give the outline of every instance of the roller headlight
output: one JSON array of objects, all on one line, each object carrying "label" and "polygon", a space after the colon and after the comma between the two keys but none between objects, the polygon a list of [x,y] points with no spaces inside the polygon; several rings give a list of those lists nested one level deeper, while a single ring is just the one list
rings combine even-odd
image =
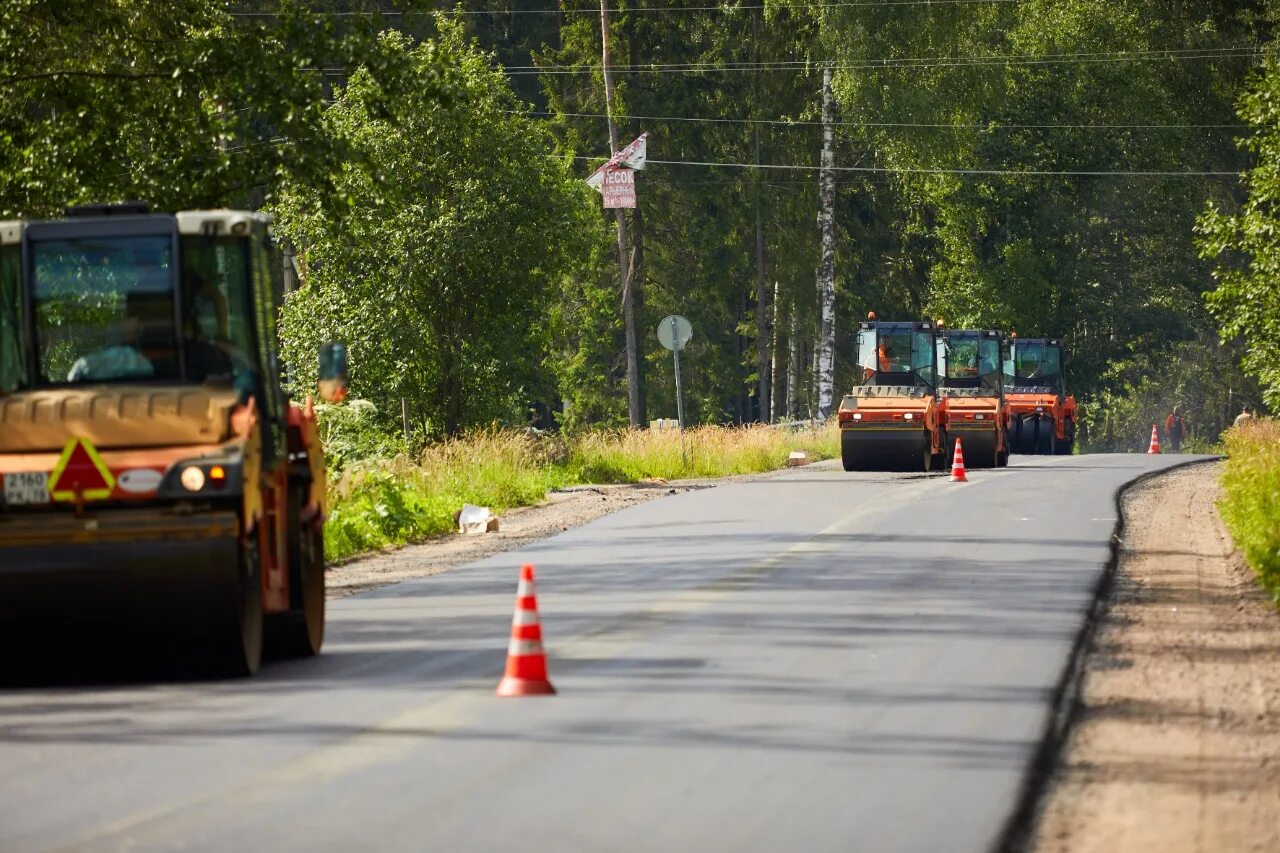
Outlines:
[{"label": "roller headlight", "polygon": [[913,413],[905,413],[902,418],[907,421],[910,421],[914,419]]},{"label": "roller headlight", "polygon": [[191,465],[186,467],[181,471],[180,478],[180,483],[187,491],[194,492],[198,492],[204,487],[206,480],[206,476],[203,470],[199,466]]},{"label": "roller headlight", "polygon": [[862,420],[862,415],[860,412],[856,412],[851,416],[855,420]]},{"label": "roller headlight", "polygon": [[243,462],[242,455],[238,448],[228,448],[222,451],[181,460],[173,464],[164,474],[157,492],[157,497],[162,499],[185,500],[197,497],[232,497],[243,493]]}]

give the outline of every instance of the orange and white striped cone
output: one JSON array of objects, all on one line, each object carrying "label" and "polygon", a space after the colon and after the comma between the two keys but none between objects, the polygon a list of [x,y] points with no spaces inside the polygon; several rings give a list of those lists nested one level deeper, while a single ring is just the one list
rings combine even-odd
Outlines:
[{"label": "orange and white striped cone", "polygon": [[950,478],[950,482],[967,482],[966,472],[962,449],[961,440],[957,436],[954,448],[952,468]]},{"label": "orange and white striped cone", "polygon": [[555,694],[555,690],[548,678],[546,658],[543,647],[534,586],[534,567],[526,563],[522,568],[514,613],[505,674],[497,688],[496,696],[506,697]]},{"label": "orange and white striped cone", "polygon": [[1153,424],[1150,442],[1148,451],[1148,454],[1160,454],[1161,450],[1159,442],[1156,424]]}]

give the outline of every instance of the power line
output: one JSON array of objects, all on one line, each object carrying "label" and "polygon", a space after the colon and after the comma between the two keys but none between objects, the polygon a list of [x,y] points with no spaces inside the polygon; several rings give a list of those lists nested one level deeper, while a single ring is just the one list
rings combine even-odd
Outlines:
[{"label": "power line", "polygon": [[[1263,49],[1261,45],[1236,45],[1210,48],[1165,48],[1145,50],[1087,51],[1038,54],[979,54],[940,56],[917,56],[869,58],[844,65],[865,64],[883,65],[894,63],[912,64],[945,61],[1004,61],[1028,60],[1110,58],[1138,58],[1149,57],[1162,58],[1170,55],[1231,53],[1236,52],[1257,52]],[[651,68],[696,68],[705,66],[754,69],[761,67],[822,67],[829,63],[835,63],[835,67],[843,67],[836,59],[816,59],[807,57],[803,59],[726,62],[640,63],[626,65],[611,65],[611,69],[616,68],[644,69]],[[510,66],[508,70],[574,69],[580,66],[568,64],[550,65]]]},{"label": "power line", "polygon": [[[642,74],[766,71],[788,71],[815,72],[828,63],[835,70],[881,70],[918,68],[1024,66],[1070,64],[1106,64],[1161,60],[1186,61],[1208,59],[1254,58],[1268,53],[1264,47],[1234,47],[1230,48],[1165,50],[1125,52],[1029,55],[986,55],[939,57],[901,57],[842,62],[818,60],[794,60],[763,62],[721,63],[682,63],[611,66],[611,73]],[[494,69],[510,76],[591,74],[598,72],[598,66],[585,65],[498,66]],[[326,75],[341,75],[350,71],[345,65],[315,69]]]},{"label": "power line", "polygon": [[[611,71],[625,74],[760,71],[816,71],[829,63],[835,70],[868,70],[913,68],[1023,66],[1070,64],[1107,64],[1162,60],[1185,61],[1208,59],[1250,58],[1263,55],[1267,50],[1256,47],[1245,47],[1094,53],[1029,55],[986,55],[939,57],[900,57],[843,62],[816,60],[794,60],[763,62],[638,64],[611,67]],[[512,66],[501,69],[510,76],[578,74],[595,73],[593,66],[548,65],[544,66]]]},{"label": "power line", "polygon": [[[449,9],[414,11],[374,11],[370,12],[311,10],[307,14],[330,17],[398,17],[446,15],[467,16],[534,15],[584,13],[599,14],[599,6],[591,7],[577,7],[529,9]],[[1014,5],[1023,0],[852,0],[848,2],[807,4],[804,9],[864,8],[888,7],[955,7],[977,5]],[[770,8],[762,4],[726,5],[675,6],[668,7],[654,6],[631,7],[624,10],[626,14],[639,13],[667,13],[759,11]],[[258,18],[278,17],[280,12],[255,12],[230,12],[231,17]]]},{"label": "power line", "polygon": [[[974,124],[858,121],[837,121],[835,126],[856,127],[910,128],[967,130],[1069,129],[1092,130],[1150,130],[1161,129],[1176,130],[1199,129],[1247,129],[1250,125],[1240,124],[1029,124],[1012,123]],[[615,115],[617,119],[642,121],[694,122],[720,124],[742,124],[790,127],[822,127],[822,122],[780,119],[725,118],[674,116]],[[605,119],[604,114],[533,111],[526,114],[541,117],[563,117]],[[513,114],[524,114],[517,111],[506,111]]]},{"label": "power line", "polygon": [[[1223,177],[1240,178],[1239,172],[1182,170],[1073,170],[999,169],[901,168],[870,166],[835,166],[833,171],[860,173],[921,174],[988,176],[1033,176],[1094,177]],[[662,160],[649,158],[647,164],[685,166],[780,170],[818,171],[823,167],[810,165],[758,164],[749,163],[675,160]],[[572,159],[599,162],[607,158],[576,155]]]}]

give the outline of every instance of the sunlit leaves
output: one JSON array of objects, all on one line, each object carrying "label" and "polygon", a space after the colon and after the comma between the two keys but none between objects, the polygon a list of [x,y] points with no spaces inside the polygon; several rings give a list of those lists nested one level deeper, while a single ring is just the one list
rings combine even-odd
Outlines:
[{"label": "sunlit leaves", "polygon": [[324,115],[325,131],[353,154],[332,179],[346,206],[329,205],[327,194],[305,181],[289,181],[276,207],[281,230],[300,248],[309,273],[307,287],[290,298],[284,328],[290,360],[306,368],[321,340],[343,339],[351,344],[353,391],[374,401],[388,421],[398,420],[404,396],[418,429],[435,434],[493,420],[517,424],[525,422],[531,387],[546,380],[541,371],[554,284],[584,255],[589,192],[563,162],[549,157],[550,140],[536,122],[521,115],[503,76],[449,24],[442,24],[440,37],[412,48],[404,37],[385,35],[378,49],[378,62],[400,73],[379,78],[358,71]]}]

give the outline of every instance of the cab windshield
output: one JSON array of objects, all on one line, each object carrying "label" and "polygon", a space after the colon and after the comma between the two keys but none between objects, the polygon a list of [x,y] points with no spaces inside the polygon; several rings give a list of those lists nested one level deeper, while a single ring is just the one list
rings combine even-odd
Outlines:
[{"label": "cab windshield", "polygon": [[922,385],[932,390],[935,380],[935,360],[934,339],[931,332],[918,330],[910,326],[886,327],[860,330],[858,344],[858,364],[863,384],[902,386]]},{"label": "cab windshield", "polygon": [[35,341],[39,384],[56,385],[147,380],[238,381],[247,378],[251,315],[248,309],[247,266],[243,240],[182,239],[182,262],[174,257],[174,242],[171,234],[111,237],[75,237],[35,241],[31,244]]},{"label": "cab windshield", "polygon": [[943,384],[949,387],[964,388],[986,388],[997,389],[1001,384],[1000,344],[998,338],[982,336],[978,334],[950,333],[939,343],[943,369]]},{"label": "cab windshield", "polygon": [[1061,386],[1061,351],[1059,347],[1042,341],[1015,341],[1011,348],[1011,362],[1008,367],[1012,387],[1045,387],[1055,389]]}]

